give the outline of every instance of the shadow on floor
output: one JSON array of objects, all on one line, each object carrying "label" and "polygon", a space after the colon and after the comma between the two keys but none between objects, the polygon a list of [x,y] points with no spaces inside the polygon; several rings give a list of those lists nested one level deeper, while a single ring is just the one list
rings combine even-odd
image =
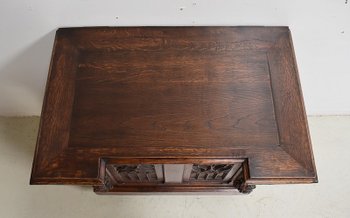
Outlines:
[{"label": "shadow on floor", "polygon": [[[20,163],[19,165],[24,168],[27,173],[28,181],[27,185],[29,183],[32,165],[38,132],[40,118],[39,116],[21,117],[0,117],[0,147],[1,155],[5,155],[7,159],[10,158],[12,162]],[[74,186],[74,188],[84,192],[93,192],[93,188],[90,186]],[[8,166],[11,166],[10,162]]]},{"label": "shadow on floor", "polygon": [[39,116],[33,116],[31,117],[0,117],[0,131],[1,145],[6,147],[1,151],[6,151],[7,153],[12,155],[16,155],[16,158],[20,158],[24,160],[32,161],[34,153],[36,142],[38,128],[39,122]]}]

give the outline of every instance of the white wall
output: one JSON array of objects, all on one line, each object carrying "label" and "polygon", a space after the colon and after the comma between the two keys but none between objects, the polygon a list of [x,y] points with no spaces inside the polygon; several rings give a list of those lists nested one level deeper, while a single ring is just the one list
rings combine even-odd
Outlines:
[{"label": "white wall", "polygon": [[308,114],[350,114],[350,1],[344,0],[310,0],[306,1],[256,0],[162,0],[142,1],[130,0],[126,1],[116,0],[85,0],[73,1],[63,0],[57,1],[45,0],[0,0],[0,115],[36,115],[40,113],[52,44],[55,30],[59,27],[70,26],[99,26],[182,25],[289,25],[292,31],[303,90]]}]

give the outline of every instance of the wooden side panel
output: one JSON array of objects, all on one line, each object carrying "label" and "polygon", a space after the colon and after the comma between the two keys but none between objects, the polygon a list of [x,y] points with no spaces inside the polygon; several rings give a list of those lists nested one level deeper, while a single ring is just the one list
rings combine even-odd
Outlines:
[{"label": "wooden side panel", "polygon": [[56,33],[54,48],[46,86],[45,96],[42,109],[39,131],[33,165],[32,176],[31,180],[34,182],[35,178],[40,176],[43,171],[49,171],[50,168],[54,168],[59,164],[53,160],[58,159],[64,148],[68,146],[70,131],[70,124],[74,98],[76,69],[77,67],[78,51],[72,44],[65,31],[58,30]]},{"label": "wooden side panel", "polygon": [[271,81],[275,107],[280,139],[281,147],[312,174],[316,177],[316,173],[309,134],[307,121],[297,69],[293,48],[291,42],[291,37],[289,32],[281,36],[272,49],[268,51],[269,66],[271,73]]}]

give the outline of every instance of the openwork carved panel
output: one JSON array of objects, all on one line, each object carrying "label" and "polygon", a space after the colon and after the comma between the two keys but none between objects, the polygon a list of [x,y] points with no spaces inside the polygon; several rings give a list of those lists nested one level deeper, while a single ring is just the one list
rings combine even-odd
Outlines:
[{"label": "openwork carved panel", "polygon": [[233,177],[237,170],[237,168],[235,164],[218,164],[204,165],[194,164],[192,168],[191,174],[190,177],[190,182],[212,182],[227,183],[231,182]]},{"label": "openwork carved panel", "polygon": [[116,164],[118,165],[112,165],[108,166],[108,171],[114,179],[116,183],[154,183],[163,182],[163,178],[162,177],[160,172],[159,174],[161,175],[157,175],[157,171],[158,165],[148,164],[123,165]]}]

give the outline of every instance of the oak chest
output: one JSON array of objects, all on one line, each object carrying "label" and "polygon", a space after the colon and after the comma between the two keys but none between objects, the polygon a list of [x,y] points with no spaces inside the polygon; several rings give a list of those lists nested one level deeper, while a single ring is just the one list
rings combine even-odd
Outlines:
[{"label": "oak chest", "polygon": [[31,184],[68,184],[93,186],[96,193],[223,191],[249,193],[257,184],[303,183],[317,182],[317,178],[291,37],[289,27],[96,27],[86,28],[62,28],[57,30],[44,100],[39,133],[33,166]]}]

